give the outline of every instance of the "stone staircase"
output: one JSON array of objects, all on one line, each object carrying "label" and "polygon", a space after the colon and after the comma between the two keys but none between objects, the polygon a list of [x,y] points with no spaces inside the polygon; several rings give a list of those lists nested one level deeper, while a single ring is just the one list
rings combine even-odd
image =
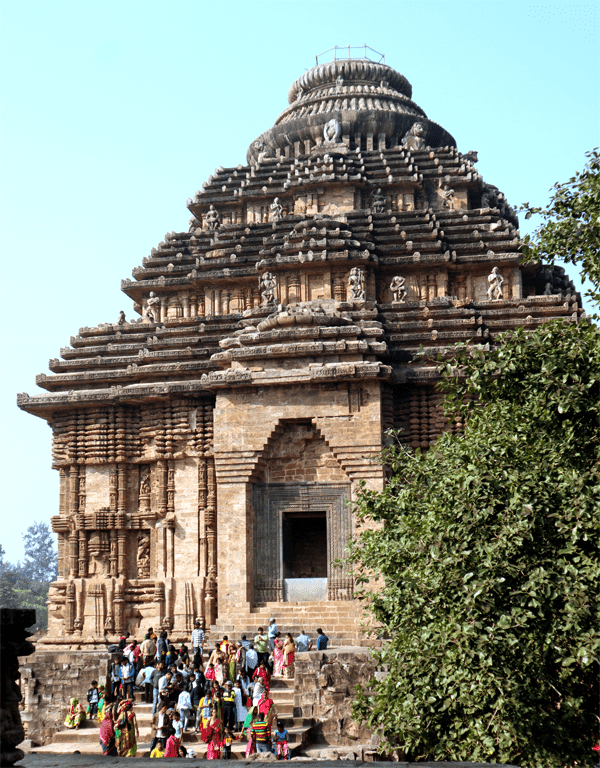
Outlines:
[{"label": "stone staircase", "polygon": [[[297,753],[311,742],[311,732],[315,722],[312,718],[293,717],[294,680],[275,677],[272,680],[271,696],[277,708],[277,718],[282,720],[289,733],[289,745],[292,755]],[[36,747],[33,751],[43,754],[71,754],[77,750],[82,754],[101,754],[97,721],[86,720],[79,730],[65,729],[55,733],[50,744],[43,747]],[[136,691],[134,709],[138,722],[140,733],[137,756],[148,756],[152,738],[152,705],[143,703],[141,693]],[[188,730],[183,734],[183,745],[194,750],[197,758],[206,758],[206,746],[198,734]],[[244,759],[247,740],[244,736],[232,745],[232,759]]]},{"label": "stone staircase", "polygon": [[316,649],[316,630],[319,626],[329,638],[329,646],[341,646],[372,645],[372,638],[369,642],[362,634],[361,623],[364,619],[364,614],[359,603],[355,601],[317,601],[313,602],[278,602],[266,603],[254,608],[249,612],[241,612],[219,617],[211,627],[207,647],[226,635],[232,640],[238,641],[243,633],[250,640],[256,635],[259,625],[267,632],[270,618],[275,618],[279,631],[283,634],[290,632],[294,638],[304,629],[313,641],[313,649]]}]

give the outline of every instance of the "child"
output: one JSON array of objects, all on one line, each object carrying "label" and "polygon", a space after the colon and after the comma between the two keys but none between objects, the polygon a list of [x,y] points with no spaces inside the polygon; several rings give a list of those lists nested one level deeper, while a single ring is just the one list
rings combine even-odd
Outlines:
[{"label": "child", "polygon": [[87,695],[88,706],[87,713],[90,718],[92,718],[96,716],[98,712],[99,695],[98,684],[96,680],[91,681],[91,688],[88,690]]},{"label": "child", "polygon": [[288,743],[288,733],[287,729],[284,729],[282,721],[278,720],[277,723],[277,728],[273,736],[274,746],[273,751],[277,759],[291,759]]},{"label": "child", "polygon": [[216,675],[214,665],[215,664],[209,663],[205,674],[205,679],[208,681],[215,681],[216,679]]},{"label": "child", "polygon": [[164,756],[165,758],[178,756],[178,751],[180,743],[175,735],[175,731],[171,728],[169,729],[169,733],[166,744]]},{"label": "child", "polygon": [[172,716],[172,727],[175,731],[175,735],[176,739],[180,741],[182,736],[183,729],[183,725],[181,721],[179,712],[174,712]]},{"label": "child", "polygon": [[155,748],[151,751],[150,758],[160,758],[164,757],[164,753],[165,749],[164,745],[164,741],[161,737],[157,741]]},{"label": "child", "polygon": [[224,731],[223,742],[223,759],[231,760],[231,751],[232,743],[236,738],[231,732],[230,727],[225,727]]}]

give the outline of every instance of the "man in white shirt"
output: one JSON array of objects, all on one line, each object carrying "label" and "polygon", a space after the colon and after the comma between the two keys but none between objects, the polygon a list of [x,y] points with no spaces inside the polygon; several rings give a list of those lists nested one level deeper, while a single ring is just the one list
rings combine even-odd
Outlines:
[{"label": "man in white shirt", "polygon": [[254,646],[251,642],[249,647],[246,652],[246,668],[248,676],[252,679],[252,676],[255,670],[258,665],[258,654],[254,648]]},{"label": "man in white shirt", "polygon": [[275,637],[278,631],[278,629],[275,618],[271,618],[268,630],[269,646],[269,650],[272,654],[274,650],[274,645]]},{"label": "man in white shirt", "polygon": [[201,626],[200,622],[196,620],[194,629],[192,632],[191,642],[193,650],[194,660],[194,665],[197,666],[203,661],[203,647],[205,639],[205,633]]},{"label": "man in white shirt", "polygon": [[296,639],[296,650],[299,652],[306,652],[312,650],[312,642],[308,636],[302,628],[300,635]]}]

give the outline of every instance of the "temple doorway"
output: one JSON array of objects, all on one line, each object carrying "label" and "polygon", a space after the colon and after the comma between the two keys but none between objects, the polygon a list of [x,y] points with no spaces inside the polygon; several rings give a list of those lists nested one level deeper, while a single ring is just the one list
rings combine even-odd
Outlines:
[{"label": "temple doorway", "polygon": [[284,513],[282,523],[282,538],[283,574],[285,579],[316,578],[327,578],[327,528],[326,511],[312,512],[292,512]]}]

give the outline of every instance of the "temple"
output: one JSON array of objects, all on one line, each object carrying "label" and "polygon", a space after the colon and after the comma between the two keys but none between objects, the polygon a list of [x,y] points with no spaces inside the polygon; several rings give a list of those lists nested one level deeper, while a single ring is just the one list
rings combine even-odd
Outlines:
[{"label": "temple", "polygon": [[17,397],[21,409],[47,420],[53,431],[53,466],[60,473],[60,497],[52,525],[58,535],[59,577],[50,590],[48,634],[38,640],[37,648],[104,648],[126,630],[140,639],[146,627],[167,628],[173,639],[188,639],[196,618],[215,631],[254,629],[273,615],[286,627],[323,625],[334,642],[360,642],[360,611],[353,597],[353,578],[342,563],[348,539],[357,532],[351,503],[362,481],[373,490],[384,486],[384,469],[376,460],[392,428],[406,445],[427,450],[449,425],[445,422],[437,390],[437,358],[457,342],[492,345],[499,334],[517,326],[532,328],[558,315],[576,321],[582,311],[580,298],[561,269],[520,263],[518,220],[501,192],[476,172],[477,152],[460,153],[451,134],[431,120],[413,100],[410,82],[391,67],[362,58],[316,65],[291,85],[287,106],[271,128],[251,142],[244,165],[217,169],[187,205],[192,215],[188,232],[170,232],[121,285],[138,317],[82,328],[36,381],[48,394]]}]

